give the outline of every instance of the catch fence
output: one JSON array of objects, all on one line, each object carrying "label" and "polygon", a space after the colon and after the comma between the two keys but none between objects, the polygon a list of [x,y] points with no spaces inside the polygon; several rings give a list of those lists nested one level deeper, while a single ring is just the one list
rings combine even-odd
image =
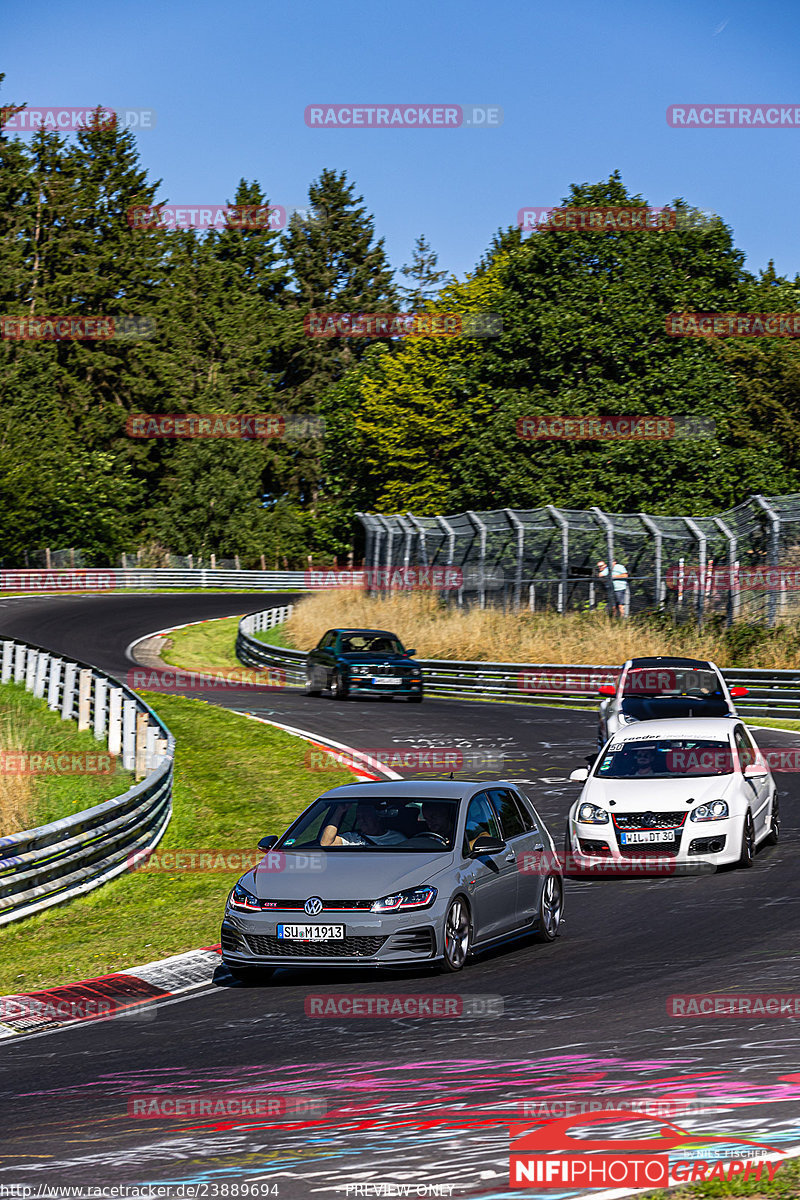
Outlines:
[{"label": "catch fence", "polygon": [[753,496],[744,503],[717,516],[658,516],[645,513],[613,514],[596,507],[586,510],[561,509],[551,505],[536,509],[505,509],[423,517],[412,514],[358,514],[366,539],[364,563],[386,587],[403,585],[403,568],[414,566],[445,566],[460,571],[459,586],[440,593],[459,604],[499,605],[514,609],[547,609],[564,613],[603,607],[621,616],[650,611],[669,611],[679,622],[719,616],[728,624],[741,620],[765,622],[771,625],[800,615],[800,493],[774,497]]}]

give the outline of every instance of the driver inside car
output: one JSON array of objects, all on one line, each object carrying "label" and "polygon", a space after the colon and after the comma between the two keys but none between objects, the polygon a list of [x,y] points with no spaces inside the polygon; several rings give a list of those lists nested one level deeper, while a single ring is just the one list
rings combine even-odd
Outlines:
[{"label": "driver inside car", "polygon": [[330,815],[328,822],[323,828],[320,837],[320,846],[363,845],[397,845],[407,840],[398,829],[386,829],[381,814],[374,804],[358,803],[356,819],[356,828],[340,835],[339,831],[347,806],[343,804],[338,805]]},{"label": "driver inside car", "polygon": [[420,828],[419,833],[429,833],[449,843],[452,824],[452,811],[450,805],[434,801],[425,801],[421,807],[421,815],[428,827],[427,831]]}]

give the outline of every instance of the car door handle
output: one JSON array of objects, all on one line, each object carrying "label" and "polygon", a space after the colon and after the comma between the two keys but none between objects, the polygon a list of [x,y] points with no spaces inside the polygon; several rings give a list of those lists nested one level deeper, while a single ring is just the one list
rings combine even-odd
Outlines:
[{"label": "car door handle", "polygon": [[543,844],[537,843],[532,848],[534,852],[542,852],[545,848]]},{"label": "car door handle", "polygon": [[505,856],[505,861],[510,863],[511,862],[515,862],[516,858],[515,852],[511,851],[510,853]]}]

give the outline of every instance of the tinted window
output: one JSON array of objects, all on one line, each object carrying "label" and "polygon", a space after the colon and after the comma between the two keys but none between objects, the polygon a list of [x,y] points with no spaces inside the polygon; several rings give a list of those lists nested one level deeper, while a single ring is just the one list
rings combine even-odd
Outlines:
[{"label": "tinted window", "polygon": [[496,838],[501,838],[500,831],[495,812],[490,802],[488,793],[483,792],[474,796],[469,804],[466,821],[464,853],[468,854],[475,840],[480,836],[486,834]]},{"label": "tinted window", "polygon": [[[277,848],[298,850],[311,848],[334,852],[352,848],[360,852],[409,851],[437,851],[453,848],[459,800],[433,798],[425,801],[411,797],[394,797],[383,799],[371,797],[349,797],[342,799],[320,799],[301,815],[277,844]],[[330,830],[329,839],[339,839],[345,844],[336,844],[335,840],[321,842],[326,830]]]},{"label": "tinted window", "polygon": [[489,794],[500,819],[504,838],[509,839],[521,835],[533,827],[530,817],[526,817],[516,796],[508,789],[491,789]]},{"label": "tinted window", "polygon": [[714,671],[707,669],[696,669],[684,667],[655,666],[631,668],[627,673],[623,686],[623,696],[630,697],[677,696],[687,695],[702,699],[723,695],[719,679]]}]

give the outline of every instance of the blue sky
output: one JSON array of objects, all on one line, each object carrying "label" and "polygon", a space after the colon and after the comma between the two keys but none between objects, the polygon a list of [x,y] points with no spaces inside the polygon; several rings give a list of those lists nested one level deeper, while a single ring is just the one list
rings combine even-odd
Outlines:
[{"label": "blue sky", "polygon": [[[478,262],[498,227],[514,224],[519,207],[557,205],[573,182],[599,181],[618,168],[628,189],[661,206],[677,196],[723,215],[754,272],[774,258],[778,272],[793,277],[800,269],[796,188],[800,130],[669,129],[664,110],[674,102],[799,104],[800,5],[794,0],[691,0],[651,3],[635,0],[575,0],[561,5],[532,0],[447,0],[367,3],[363,0],[212,3],[208,0],[89,4],[72,0],[39,0],[34,6],[10,5],[4,10],[0,70],[7,73],[1,100],[34,106],[95,104],[155,108],[158,126],[137,139],[150,178],[164,180],[159,198],[167,203],[223,203],[232,198],[239,177],[256,178],[276,205],[303,206],[309,182],[325,167],[345,169],[363,196],[395,269],[410,260],[414,239],[423,232],[439,255],[440,266],[462,277]],[[308,129],[303,122],[306,104],[327,103],[481,103],[503,108],[503,127],[490,130]]]}]

